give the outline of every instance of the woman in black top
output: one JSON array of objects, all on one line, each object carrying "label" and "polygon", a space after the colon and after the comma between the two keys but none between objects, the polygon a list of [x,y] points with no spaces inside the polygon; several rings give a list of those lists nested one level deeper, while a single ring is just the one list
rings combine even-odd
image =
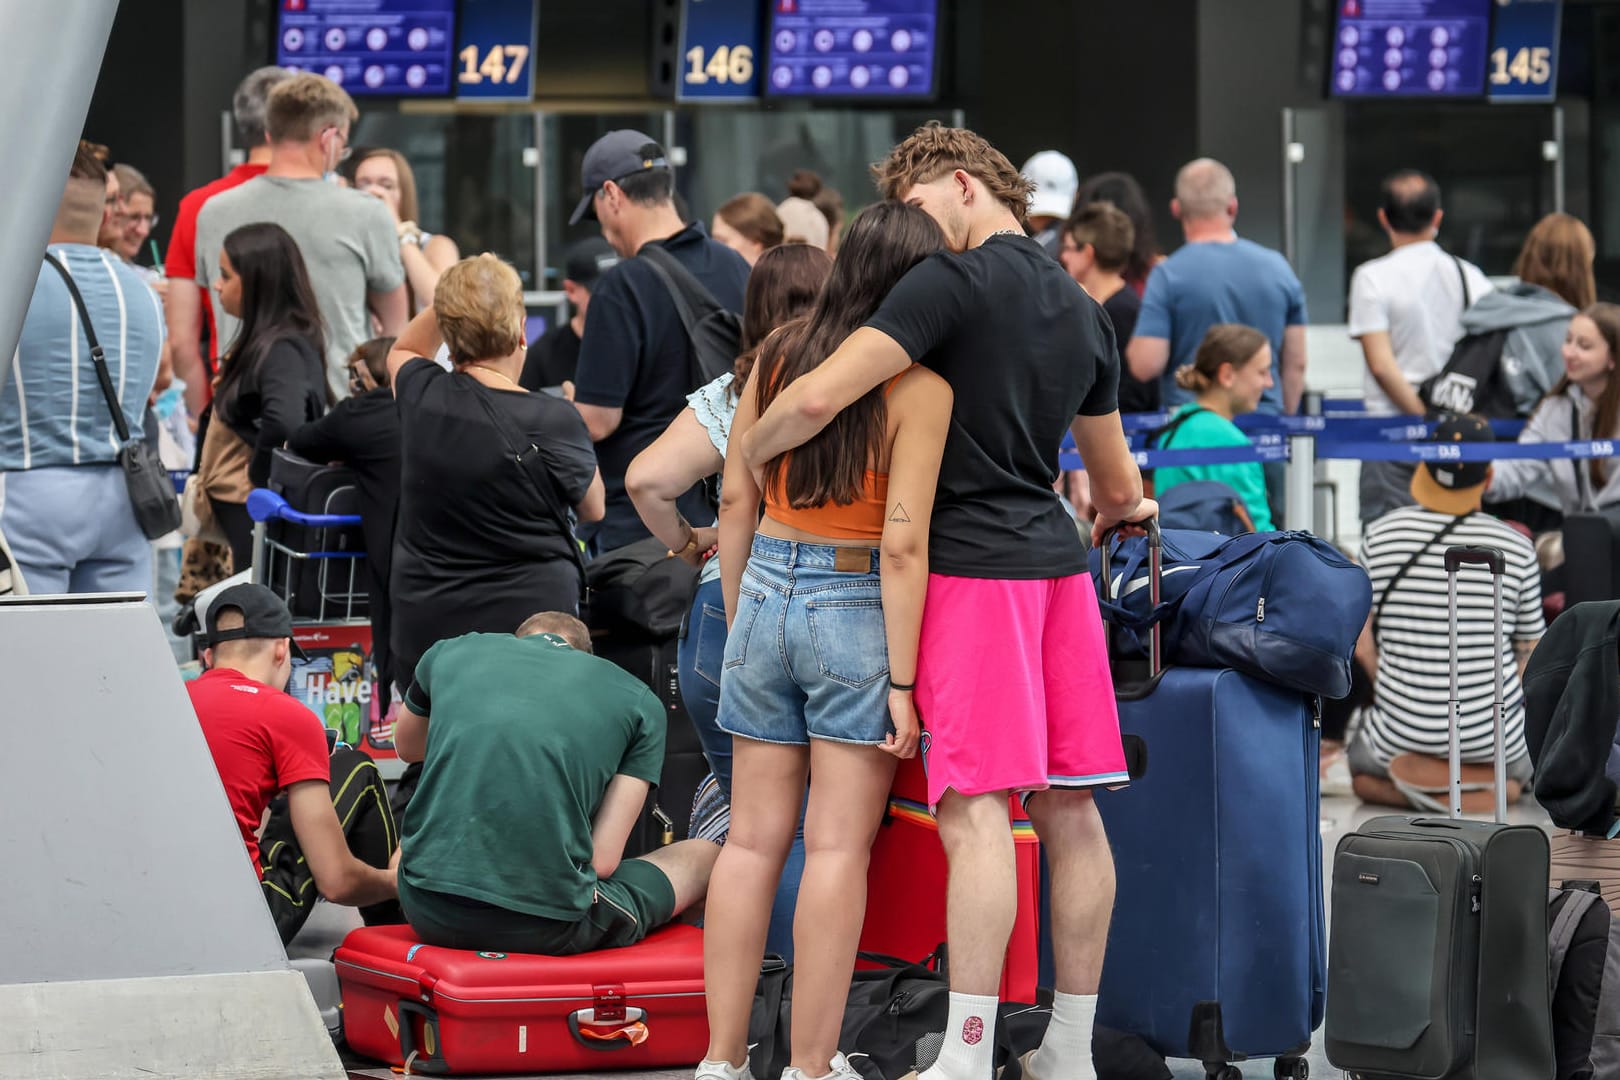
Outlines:
[{"label": "woman in black top", "polygon": [[387,337],[370,340],[357,347],[347,360],[351,395],[324,416],[300,428],[289,438],[288,447],[304,458],[321,463],[343,462],[354,474],[368,569],[368,613],[372,629],[373,653],[378,679],[378,694],[386,711],[390,684],[401,679],[393,667],[388,646],[392,619],[388,591],[394,533],[399,501],[401,459],[399,414],[388,379],[387,356],[396,339]]},{"label": "woman in black top", "polygon": [[249,568],[252,556],[252,524],[245,507],[247,491],[268,484],[273,452],[301,425],[322,415],[332,401],[324,370],[324,337],[319,309],[298,247],[288,233],[275,223],[256,223],[240,227],[226,236],[219,258],[219,277],[212,283],[225,312],[241,320],[239,333],[222,358],[215,383],[212,416],[202,453],[204,484],[215,520],[230,543],[236,572]]},{"label": "woman in black top", "polygon": [[[416,315],[387,357],[402,432],[401,492],[391,575],[393,664],[402,688],[408,686],[420,658],[435,642],[473,632],[513,633],[529,615],[552,610],[576,614],[581,585],[576,541],[565,517],[571,510],[581,523],[602,518],[606,500],[592,442],[578,411],[561,397],[525,391],[518,383],[525,356],[523,289],[514,269],[486,253],[454,264],[439,280],[433,306]],[[447,371],[431,359],[442,343],[448,346],[454,370]]]}]

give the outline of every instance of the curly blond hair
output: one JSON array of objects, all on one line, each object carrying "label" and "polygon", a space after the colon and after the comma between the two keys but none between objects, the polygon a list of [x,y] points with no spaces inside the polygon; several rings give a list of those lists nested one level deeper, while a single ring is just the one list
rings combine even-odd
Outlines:
[{"label": "curly blond hair", "polygon": [[967,129],[945,127],[937,121],[930,121],[896,146],[884,160],[872,166],[872,173],[880,194],[887,199],[896,199],[915,185],[928,183],[959,169],[980,180],[992,195],[1012,211],[1021,225],[1027,224],[1027,206],[1035,185],[1017,170],[1008,158],[982,137]]}]

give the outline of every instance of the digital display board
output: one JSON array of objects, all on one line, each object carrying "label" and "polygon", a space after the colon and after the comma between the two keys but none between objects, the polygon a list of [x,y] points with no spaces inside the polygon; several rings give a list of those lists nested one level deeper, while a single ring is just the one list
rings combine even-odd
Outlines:
[{"label": "digital display board", "polygon": [[766,87],[770,95],[800,97],[928,98],[936,92],[939,13],[938,0],[771,0]]},{"label": "digital display board", "polygon": [[533,96],[533,57],[535,45],[537,7],[534,0],[460,0],[456,50],[455,93],[460,99],[529,101]]},{"label": "digital display board", "polygon": [[1556,98],[1557,69],[1561,6],[1560,0],[1499,0],[1492,31],[1488,75],[1490,99],[1494,102],[1550,102]]},{"label": "digital display board", "polygon": [[676,86],[677,101],[751,100],[758,97],[760,73],[758,59],[763,7],[755,0],[684,0],[680,36],[681,67]]},{"label": "digital display board", "polygon": [[450,93],[455,0],[279,0],[276,54],[277,65],[325,75],[353,95],[442,96]]},{"label": "digital display board", "polygon": [[1492,0],[1336,0],[1337,14],[1333,46],[1331,89],[1333,95],[1351,97],[1479,97],[1484,95]]}]

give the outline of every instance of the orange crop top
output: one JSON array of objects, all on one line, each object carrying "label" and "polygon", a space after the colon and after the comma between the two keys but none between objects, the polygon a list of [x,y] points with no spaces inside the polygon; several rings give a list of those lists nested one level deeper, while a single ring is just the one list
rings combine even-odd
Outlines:
[{"label": "orange crop top", "polygon": [[[767,492],[765,497],[766,513],[776,521],[801,531],[834,539],[871,541],[874,545],[881,540],[884,524],[888,486],[888,473],[867,469],[865,473],[861,492],[855,501],[846,505],[829,502],[813,507],[796,508],[789,506],[781,492]],[[887,383],[884,392],[886,398],[905,371]]]}]

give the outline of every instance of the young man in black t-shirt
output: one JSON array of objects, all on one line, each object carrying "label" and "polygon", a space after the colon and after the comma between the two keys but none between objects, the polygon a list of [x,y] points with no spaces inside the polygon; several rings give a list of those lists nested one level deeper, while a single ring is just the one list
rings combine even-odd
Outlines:
[{"label": "young man in black t-shirt", "polygon": [[519,383],[528,390],[537,391],[547,388],[571,386],[576,375],[583,335],[592,292],[601,276],[622,260],[604,239],[592,236],[570,245],[565,256],[563,290],[569,301],[570,315],[529,345]]},{"label": "young man in black t-shirt", "polygon": [[983,1080],[992,1072],[996,994],[1016,909],[1016,875],[1007,801],[1011,792],[1031,793],[1025,804],[1050,858],[1058,991],[1047,1039],[1026,1060],[1026,1075],[1038,1080],[1092,1076],[1091,1029],[1113,895],[1112,857],[1089,788],[1126,782],[1126,772],[1096,598],[1072,520],[1053,491],[1062,434],[1071,429],[1091,478],[1096,538],[1115,524],[1144,521],[1155,513],[1127,447],[1117,410],[1118,350],[1105,313],[1022,229],[1030,186],[1003,155],[972,132],[929,124],[901,144],[875,169],[881,194],[920,206],[941,224],[952,252],[931,257],[906,275],[873,317],[817,369],[787,387],[742,441],[751,464],[761,464],[815,435],[835,413],[918,360],[950,380],[957,399],[940,474],[930,546],[930,576],[918,671],[891,673],[891,694],[913,693],[925,727],[929,796],[951,864],[947,925],[952,956],[950,1014],[942,1054],[921,1080]]},{"label": "young man in black t-shirt", "polygon": [[[589,217],[600,221],[604,238],[624,260],[604,274],[593,292],[579,356],[574,400],[595,444],[607,495],[606,515],[598,525],[579,530],[597,553],[650,537],[624,488],[629,463],[658,437],[686,405],[686,395],[696,389],[689,370],[689,339],[665,285],[646,260],[633,257],[648,243],[659,243],[702,284],[722,307],[741,313],[749,267],[739,254],[709,239],[701,223],[685,223],[674,204],[674,173],[660,146],[646,135],[627,129],[604,134],[586,153],[582,166],[583,197],[570,223]],[[713,517],[700,485],[695,485],[677,504],[689,521]]]}]

